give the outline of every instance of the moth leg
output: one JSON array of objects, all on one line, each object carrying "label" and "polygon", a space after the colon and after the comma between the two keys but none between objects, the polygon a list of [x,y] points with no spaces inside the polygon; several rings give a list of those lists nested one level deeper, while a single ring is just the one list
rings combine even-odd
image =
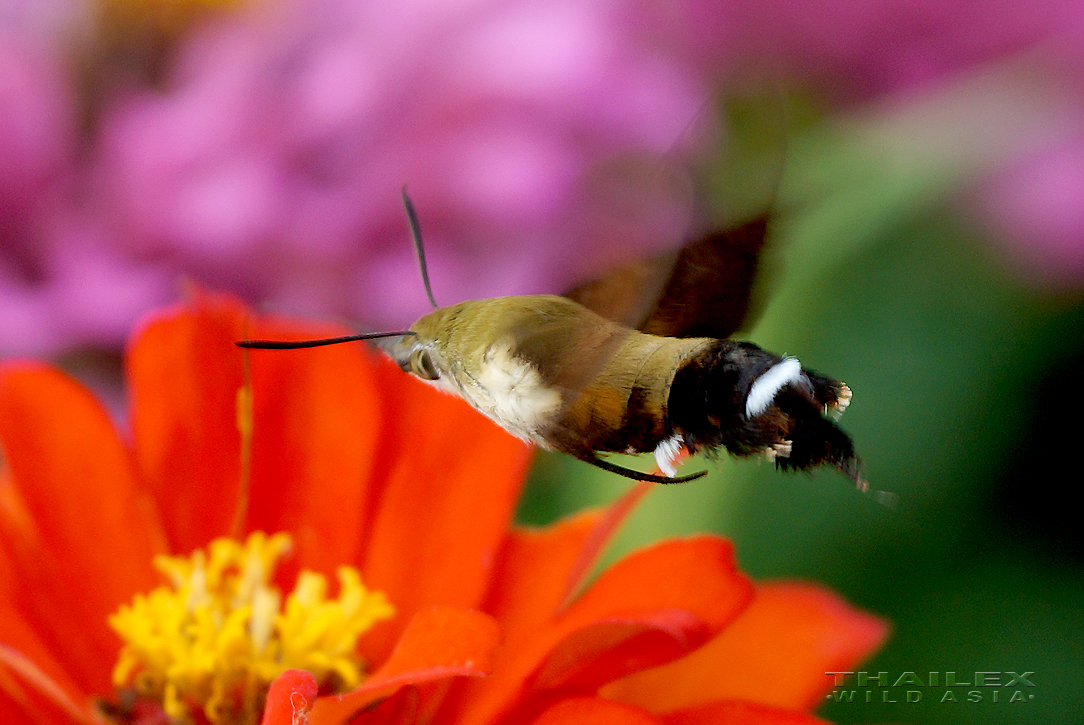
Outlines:
[{"label": "moth leg", "polygon": [[635,480],[652,482],[664,484],[681,483],[697,479],[706,475],[706,471],[678,477],[668,477],[644,473],[623,467],[609,462],[594,455],[584,455],[580,459],[603,470]]}]

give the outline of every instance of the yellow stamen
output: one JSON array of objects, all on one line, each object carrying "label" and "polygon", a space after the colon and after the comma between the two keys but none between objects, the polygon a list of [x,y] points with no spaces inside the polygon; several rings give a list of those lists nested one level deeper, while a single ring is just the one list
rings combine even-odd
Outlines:
[{"label": "yellow stamen", "polygon": [[339,593],[336,599],[327,599],[328,582],[325,576],[307,570],[300,573],[294,591],[285,598],[270,582],[276,564],[291,547],[290,537],[283,532],[270,536],[257,531],[243,543],[226,538],[213,540],[206,551],[196,551],[189,557],[157,557],[155,564],[171,583],[139,596],[108,619],[125,642],[113,673],[114,686],[160,702],[168,718],[189,722],[197,711],[214,724],[256,723],[269,683],[287,668],[312,671],[323,691],[341,692],[354,688],[363,678],[364,664],[355,652],[357,639],[375,623],[395,613],[383,593],[366,590],[356,569],[345,567],[338,569]]}]

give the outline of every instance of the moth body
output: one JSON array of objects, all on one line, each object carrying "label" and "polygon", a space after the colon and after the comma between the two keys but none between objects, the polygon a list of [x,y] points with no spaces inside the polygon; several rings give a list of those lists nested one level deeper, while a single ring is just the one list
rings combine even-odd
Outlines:
[{"label": "moth body", "polygon": [[727,339],[666,337],[640,332],[600,316],[564,296],[534,295],[465,302],[435,310],[411,326],[412,333],[384,346],[402,368],[465,400],[510,432],[541,447],[557,450],[627,476],[657,479],[606,463],[598,454],[613,452],[653,452],[663,472],[673,476],[675,455],[681,448],[713,454],[723,447],[736,456],[765,455],[782,467],[805,469],[824,463],[833,464],[858,481],[857,462],[849,438],[822,414],[845,406],[850,394],[845,385],[802,368],[794,358],[782,358],[756,346]]},{"label": "moth body", "polygon": [[[248,348],[291,349],[377,338],[403,370],[463,399],[511,433],[543,448],[559,450],[599,467],[635,479],[667,483],[700,477],[703,473],[674,478],[679,451],[715,453],[724,448],[735,456],[763,455],[783,469],[808,470],[822,464],[833,465],[867,491],[850,438],[826,416],[844,410],[851,391],[840,382],[803,368],[795,358],[778,356],[751,344],[728,339],[749,313],[752,283],[767,233],[766,216],[727,231],[709,233],[672,254],[632,264],[569,291],[565,296],[532,295],[463,302],[439,309],[431,292],[416,212],[404,191],[402,195],[427,295],[434,309],[404,332],[365,333],[304,341],[245,340],[237,344]],[[610,463],[598,454],[653,452],[663,476],[641,473]],[[655,304],[632,304],[635,287],[650,291]]]}]

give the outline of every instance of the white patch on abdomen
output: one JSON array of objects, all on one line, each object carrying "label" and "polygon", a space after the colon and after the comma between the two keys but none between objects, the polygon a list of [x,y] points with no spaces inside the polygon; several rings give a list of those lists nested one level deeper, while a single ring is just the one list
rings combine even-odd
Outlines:
[{"label": "white patch on abdomen", "polygon": [[479,357],[478,369],[469,371],[456,365],[450,375],[442,375],[435,384],[461,396],[483,413],[514,435],[543,447],[549,447],[542,434],[552,423],[562,406],[561,393],[544,385],[540,373],[531,364],[513,356],[511,342],[500,341],[488,347]]},{"label": "white patch on abdomen", "polygon": [[747,418],[753,418],[764,412],[773,401],[778,392],[786,385],[800,381],[805,377],[798,359],[791,357],[787,357],[764,372],[756,379],[750,389],[746,399],[745,414]]}]

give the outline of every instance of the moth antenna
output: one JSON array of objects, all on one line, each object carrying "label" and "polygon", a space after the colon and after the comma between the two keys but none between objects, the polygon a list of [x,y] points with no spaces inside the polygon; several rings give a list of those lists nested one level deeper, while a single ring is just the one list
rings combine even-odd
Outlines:
[{"label": "moth antenna", "polygon": [[245,340],[234,342],[239,347],[253,349],[295,349],[310,348],[364,340],[400,336],[417,335],[415,331],[403,331],[364,333],[336,337],[296,341],[260,340]]},{"label": "moth antenna", "polygon": [[431,287],[418,217],[415,208],[408,195],[405,186],[401,190],[401,195],[407,216],[408,222],[416,253],[423,282],[427,296],[433,308],[438,310],[439,306],[435,300]]}]

